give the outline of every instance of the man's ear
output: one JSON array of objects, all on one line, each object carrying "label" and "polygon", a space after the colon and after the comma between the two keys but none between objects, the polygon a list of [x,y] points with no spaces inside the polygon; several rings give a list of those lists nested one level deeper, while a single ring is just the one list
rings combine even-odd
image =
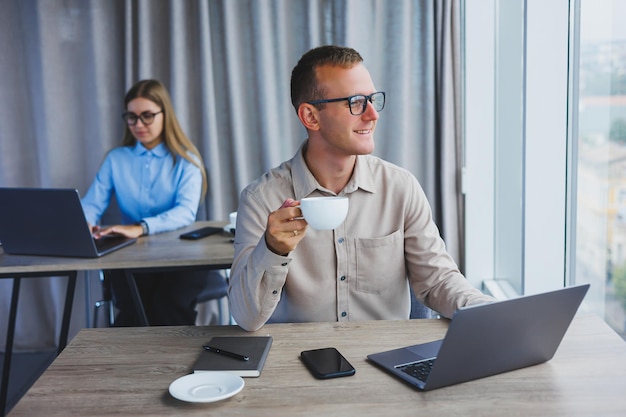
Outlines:
[{"label": "man's ear", "polygon": [[308,103],[304,103],[299,106],[297,114],[301,122],[306,129],[311,130],[319,130],[319,121],[318,114],[319,110],[314,106]]}]

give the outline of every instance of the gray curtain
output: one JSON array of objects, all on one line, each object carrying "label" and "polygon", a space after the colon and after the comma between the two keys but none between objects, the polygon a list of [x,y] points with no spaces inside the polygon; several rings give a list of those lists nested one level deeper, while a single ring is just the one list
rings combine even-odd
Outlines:
[{"label": "gray curtain", "polygon": [[[168,87],[183,128],[202,153],[209,173],[209,189],[202,218],[226,220],[228,212],[236,210],[240,190],[268,169],[291,157],[305,136],[289,100],[290,71],[304,51],[323,44],[345,44],[360,51],[378,89],[387,92],[387,103],[378,125],[376,154],[413,172],[422,183],[451,253],[461,263],[462,200],[459,193],[460,135],[460,0],[28,0],[0,0],[0,186],[71,187],[85,193],[107,151],[121,143],[124,92],[140,78],[158,78]],[[45,279],[23,288],[22,306],[33,304],[33,299],[49,310],[40,314],[60,320],[57,298],[63,297],[64,283]],[[10,280],[0,280],[0,317],[7,317],[10,290]],[[29,346],[26,326],[19,326],[18,346]],[[74,329],[86,326],[81,316],[74,320]],[[52,321],[32,320],[50,327]],[[75,305],[84,308],[84,299]]]}]

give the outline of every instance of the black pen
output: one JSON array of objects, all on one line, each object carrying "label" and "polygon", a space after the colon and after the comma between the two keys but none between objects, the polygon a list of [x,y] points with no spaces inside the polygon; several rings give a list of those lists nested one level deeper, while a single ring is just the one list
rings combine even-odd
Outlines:
[{"label": "black pen", "polygon": [[248,361],[250,357],[243,355],[239,354],[228,351],[218,348],[207,345],[202,346],[205,350],[231,357],[237,359],[244,361]]}]

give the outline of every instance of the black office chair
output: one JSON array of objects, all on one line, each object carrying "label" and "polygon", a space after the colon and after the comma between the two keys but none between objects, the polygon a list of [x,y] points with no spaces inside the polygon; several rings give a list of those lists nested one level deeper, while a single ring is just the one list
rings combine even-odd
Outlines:
[{"label": "black office chair", "polygon": [[107,314],[107,319],[106,323],[109,328],[113,325],[115,318],[115,311],[112,299],[112,294],[110,286],[106,281],[104,277],[104,273],[101,269],[99,272],[99,280],[101,284],[102,292],[102,298],[95,303],[94,306],[93,322],[92,327],[98,327],[99,321],[99,313],[100,309],[104,307]]},{"label": "black office chair", "polygon": [[410,319],[439,318],[439,316],[436,312],[431,309],[427,307],[416,298],[412,289],[411,288],[410,294],[411,292],[411,306]]},{"label": "black office chair", "polygon": [[[204,303],[213,300],[217,300],[218,310],[218,320],[219,324],[224,323],[224,310],[221,303],[222,299],[228,295],[228,278],[227,278],[229,270],[225,270],[226,274],[225,278],[220,271],[208,271],[207,277],[208,281],[208,286],[197,296],[196,304]],[[229,313],[227,323],[231,324],[230,314]]]},{"label": "black office chair", "polygon": [[[224,310],[221,303],[222,299],[228,295],[228,285],[227,278],[225,279],[219,271],[207,271],[207,276],[208,284],[202,292],[198,296],[196,300],[196,304],[204,303],[213,300],[218,300],[218,319],[220,324],[224,322]],[[115,318],[115,307],[112,298],[112,292],[110,286],[104,277],[104,273],[100,271],[100,280],[102,287],[102,291],[103,295],[101,299],[96,302],[94,306],[93,323],[93,328],[98,327],[99,321],[99,311],[104,307],[107,314],[107,319],[105,323],[109,328],[113,325]],[[230,314],[227,322],[231,324]]]},{"label": "black office chair", "polygon": [[[197,305],[213,300],[217,300],[218,310],[218,316],[219,324],[224,323],[224,313],[222,305],[222,299],[228,295],[228,280],[230,269],[224,270],[214,270],[208,271],[208,278],[209,284],[198,296],[196,302]],[[211,208],[210,202],[211,194],[208,189],[205,197],[200,203],[196,217],[197,220],[209,220],[213,218],[215,214]],[[227,324],[234,324],[228,312]],[[207,180],[209,180],[209,172],[205,166],[205,171],[207,175]]]}]

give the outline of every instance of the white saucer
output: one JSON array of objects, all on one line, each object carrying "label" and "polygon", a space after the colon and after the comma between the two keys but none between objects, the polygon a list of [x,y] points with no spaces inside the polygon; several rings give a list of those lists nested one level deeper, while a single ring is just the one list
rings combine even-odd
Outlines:
[{"label": "white saucer", "polygon": [[170,384],[169,391],[172,396],[183,401],[198,403],[205,403],[219,401],[233,396],[238,393],[243,389],[245,382],[240,376],[226,372],[210,371],[212,372],[202,372],[186,375],[177,379]]},{"label": "white saucer", "polygon": [[225,226],[224,225],[224,230],[229,233],[231,233],[232,230],[235,229],[235,225],[233,224],[229,224]]}]

